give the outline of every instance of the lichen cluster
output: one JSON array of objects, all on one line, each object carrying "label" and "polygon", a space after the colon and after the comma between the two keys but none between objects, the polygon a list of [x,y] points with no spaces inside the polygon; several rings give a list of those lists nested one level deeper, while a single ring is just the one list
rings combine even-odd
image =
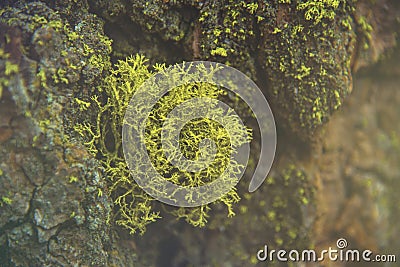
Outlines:
[{"label": "lichen cluster", "polygon": [[[214,238],[221,241],[219,245],[223,247],[224,254],[223,259],[235,258],[235,263],[241,266],[248,266],[257,264],[256,252],[266,244],[271,249],[308,249],[313,246],[312,232],[314,227],[312,218],[317,205],[315,201],[316,189],[312,183],[311,177],[304,166],[289,159],[279,163],[279,167],[268,176],[263,186],[258,189],[256,193],[243,192],[247,184],[240,184],[239,191],[242,198],[238,204],[236,216],[228,220],[221,220],[221,214],[214,213],[207,226],[208,232],[195,233],[195,238],[202,238],[199,236],[209,233],[216,236]],[[190,251],[190,243],[194,237],[184,237],[181,238]],[[270,262],[270,266],[278,266],[278,263]],[[191,252],[184,251],[185,255]]]},{"label": "lichen cluster", "polygon": [[[86,11],[82,10],[82,22],[71,25],[62,12],[58,12],[42,2],[35,1],[28,3],[21,1],[7,6],[2,0],[0,14],[0,82],[3,86],[0,102],[0,179],[2,185],[0,191],[0,266],[45,266],[82,264],[87,265],[104,265],[111,259],[108,253],[111,249],[104,246],[110,239],[110,225],[106,224],[107,215],[111,210],[112,203],[108,195],[98,195],[105,187],[102,168],[79,141],[70,137],[67,126],[72,119],[66,119],[70,98],[73,92],[88,92],[88,83],[93,84],[95,78],[102,76],[102,71],[90,70],[91,79],[85,72],[89,67],[88,60],[93,54],[109,62],[110,43],[108,38],[103,35],[100,21]],[[59,255],[63,255],[61,264]]]},{"label": "lichen cluster", "polygon": [[19,69],[19,66],[11,61],[10,59],[9,61],[10,54],[6,52],[3,48],[0,48],[0,65],[1,67],[0,72],[1,72],[0,79],[0,99],[1,99],[4,88],[9,86],[10,77],[14,74],[18,73]]},{"label": "lichen cluster", "polygon": [[212,58],[232,65],[249,75],[254,79],[256,75],[254,55],[256,51],[258,29],[255,22],[259,18],[255,13],[260,4],[255,1],[250,2],[230,1],[229,4],[217,1],[213,1],[203,7],[200,11],[198,22],[202,30],[199,44],[201,57]]},{"label": "lichen cluster", "polygon": [[75,83],[81,79],[88,84],[95,82],[96,77],[101,76],[103,72],[110,67],[111,40],[102,34],[101,31],[96,30],[103,26],[96,17],[85,14],[86,20],[77,23],[73,26],[66,20],[61,12],[57,13],[52,10],[47,6],[39,2],[28,4],[20,4],[13,7],[6,7],[0,10],[2,22],[10,26],[19,28],[25,33],[24,38],[21,42],[25,45],[31,43],[31,47],[25,47],[28,51],[32,51],[40,60],[38,63],[36,75],[38,82],[44,88],[49,89],[53,86],[57,86],[61,88],[76,89]]},{"label": "lichen cluster", "polygon": [[264,40],[261,46],[262,50],[263,66],[271,82],[271,95],[278,104],[279,112],[287,121],[290,128],[308,140],[316,129],[327,121],[332,113],[340,107],[344,99],[350,92],[352,87],[351,74],[350,55],[354,49],[355,35],[350,25],[354,25],[352,15],[355,5],[355,1],[288,1],[274,5],[276,11],[271,20],[263,20],[259,22],[261,32]]},{"label": "lichen cluster", "polygon": [[[159,44],[161,40],[183,51],[181,58],[200,58],[218,61],[236,67],[256,81],[262,84],[266,93],[274,104],[276,113],[284,119],[286,128],[308,141],[320,126],[327,122],[331,114],[341,106],[352,87],[351,72],[351,59],[356,49],[356,40],[365,34],[367,40],[371,33],[371,27],[362,16],[356,16],[356,0],[303,0],[299,1],[283,0],[245,1],[243,2],[227,1],[172,1],[122,2],[108,7],[104,1],[96,1],[94,6],[100,10],[114,25],[120,25],[124,14],[128,15],[132,24],[141,31],[137,34],[148,33],[158,50],[153,51],[145,47],[140,48],[150,57],[161,57],[163,49]],[[164,47],[172,59],[179,58],[175,50]],[[134,47],[137,38],[128,36],[124,41]],[[121,6],[133,11],[127,13]],[[125,31],[131,30],[121,25]]]},{"label": "lichen cluster", "polygon": [[[146,225],[160,217],[160,213],[154,210],[154,200],[138,186],[131,175],[143,175],[140,169],[129,171],[125,159],[122,154],[122,142],[121,131],[126,109],[131,98],[146,79],[152,75],[152,71],[146,65],[146,60],[143,56],[138,55],[128,58],[124,61],[119,61],[112,72],[105,80],[104,84],[98,88],[99,92],[105,94],[106,98],[104,105],[96,94],[89,100],[75,99],[82,111],[93,110],[98,114],[94,124],[86,123],[76,125],[75,129],[82,137],[87,138],[86,144],[91,152],[99,157],[109,176],[110,194],[114,197],[117,210],[116,223],[128,228],[133,234],[137,231],[144,233]],[[146,147],[150,158],[156,171],[172,183],[190,187],[194,187],[206,184],[213,181],[221,176],[227,168],[233,171],[244,166],[230,162],[230,156],[235,148],[249,141],[248,137],[249,129],[241,127],[236,127],[235,117],[225,113],[216,106],[214,112],[220,113],[232,127],[225,129],[215,121],[207,117],[193,120],[183,128],[180,134],[180,148],[185,157],[195,161],[209,152],[199,150],[200,141],[208,137],[215,142],[217,149],[214,161],[207,168],[197,172],[181,171],[168,161],[162,149],[161,138],[161,130],[164,122],[170,112],[177,106],[185,101],[195,97],[206,97],[215,100],[227,93],[216,86],[206,83],[195,83],[180,86],[171,89],[166,96],[160,99],[148,117],[145,139]],[[203,206],[195,208],[173,208],[170,212],[179,218],[183,218],[189,223],[195,226],[204,226],[209,215],[210,206]],[[219,201],[225,204],[228,210],[228,216],[234,216],[232,204],[240,200],[235,188],[222,197]],[[139,162],[144,155],[136,154],[134,146],[130,154]],[[165,65],[154,65],[154,71],[164,71]],[[185,113],[191,111],[185,109],[179,111]]]},{"label": "lichen cluster", "polygon": [[[302,213],[306,210],[310,210],[313,208],[314,192],[315,188],[311,184],[307,175],[301,167],[293,164],[288,164],[284,170],[279,175],[273,176],[269,176],[266,181],[269,190],[274,192],[267,199],[270,204],[269,210],[265,212],[266,220],[270,222],[274,232],[274,242],[277,247],[294,245],[298,247],[302,246],[306,247],[307,231],[309,231],[305,223],[299,223],[306,219]],[[290,192],[290,196],[285,195],[285,192]]]}]

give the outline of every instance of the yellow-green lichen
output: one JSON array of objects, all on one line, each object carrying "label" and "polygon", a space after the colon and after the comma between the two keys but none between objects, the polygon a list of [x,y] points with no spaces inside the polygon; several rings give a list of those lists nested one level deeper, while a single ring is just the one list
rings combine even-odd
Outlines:
[{"label": "yellow-green lichen", "polygon": [[10,197],[6,196],[2,196],[0,200],[0,207],[2,207],[4,205],[10,205],[14,202],[13,201]]},{"label": "yellow-green lichen", "polygon": [[[273,96],[279,107],[278,111],[286,118],[290,129],[301,134],[305,138],[310,138],[317,127],[326,122],[333,111],[339,108],[344,98],[351,91],[350,62],[355,34],[352,30],[353,16],[355,1],[327,0],[318,1],[312,0],[291,2],[284,6],[278,6],[270,21],[259,21],[262,33],[268,35],[268,41],[264,45],[265,70],[269,75]],[[292,18],[290,22],[284,19],[280,13],[282,9]],[[294,9],[299,15],[293,14]],[[264,8],[265,12],[269,10]]]},{"label": "yellow-green lichen", "polygon": [[271,206],[266,214],[267,220],[271,223],[271,227],[274,228],[275,243],[278,247],[285,243],[285,246],[292,244],[298,247],[298,242],[304,242],[305,235],[307,231],[301,223],[295,223],[296,220],[301,220],[295,216],[297,216],[293,209],[299,209],[302,207],[306,207],[311,205],[311,200],[313,199],[314,191],[304,171],[292,164],[289,164],[280,175],[274,178],[269,177],[270,180],[274,180],[275,181],[268,186],[270,191],[272,191],[270,200]]},{"label": "yellow-green lichen", "polygon": [[257,16],[259,21],[264,19],[267,14],[260,14],[260,3],[253,1],[248,2],[230,2],[224,5],[222,2],[213,2],[201,9],[198,21],[202,30],[200,38],[200,54],[206,58],[221,57],[226,58],[224,62],[236,67],[240,67],[240,69],[255,75],[255,69],[252,63],[251,56],[251,52],[249,48],[249,44],[257,42],[256,39],[257,28],[253,22]]},{"label": "yellow-green lichen", "polygon": [[74,175],[71,175],[69,178],[69,183],[73,183],[78,182],[78,177]]},{"label": "yellow-green lichen", "polygon": [[362,48],[365,50],[367,50],[368,49],[371,42],[372,37],[372,33],[373,29],[371,25],[372,24],[369,24],[366,17],[364,16],[360,16],[355,20],[357,21],[357,25],[360,29],[360,34],[362,39],[363,38],[364,39]]},{"label": "yellow-green lichen", "polygon": [[4,88],[8,86],[11,77],[19,72],[19,66],[11,61],[9,59],[9,54],[4,52],[4,51],[1,47],[0,50],[0,61],[4,61],[4,68],[2,71],[0,68],[0,99],[1,99]]},{"label": "yellow-green lichen", "polygon": [[315,24],[316,24],[320,23],[323,19],[334,20],[335,18],[335,11],[338,7],[341,1],[339,0],[309,0],[301,4],[300,2],[297,6],[298,11],[299,10],[303,10],[305,11],[304,15],[306,20],[311,20]]},{"label": "yellow-green lichen", "polygon": [[211,55],[219,55],[223,57],[225,57],[229,54],[227,54],[227,50],[225,48],[219,47],[213,50],[211,50]]},{"label": "yellow-green lichen", "polygon": [[[87,138],[86,144],[89,150],[100,159],[108,174],[110,193],[117,208],[115,219],[116,223],[125,227],[133,233],[138,231],[143,234],[147,225],[160,217],[160,213],[155,211],[153,198],[146,194],[136,183],[132,177],[122,154],[122,142],[121,129],[127,106],[132,96],[143,82],[153,74],[146,64],[147,60],[143,56],[137,55],[118,62],[112,72],[105,80],[104,84],[97,89],[106,96],[106,101],[100,101],[98,96],[94,95],[90,100],[75,100],[81,109],[95,110],[96,116],[92,124],[87,122],[76,125],[75,130],[83,137]],[[196,173],[177,170],[167,159],[161,147],[161,130],[166,117],[178,105],[194,97],[207,97],[215,99],[227,93],[215,86],[205,83],[195,83],[177,87],[170,90],[168,94],[161,98],[148,117],[145,139],[146,148],[155,169],[168,180],[176,184],[187,186],[198,186],[212,181],[220,176],[228,166],[231,152],[231,141],[240,144],[249,142],[248,138],[238,138],[231,140],[230,135],[238,137],[242,135],[248,136],[250,130],[246,128],[231,128],[229,134],[219,124],[208,118],[193,120],[183,128],[180,137],[180,145],[185,157],[194,160],[198,159],[200,154],[208,151],[199,151],[198,147],[201,140],[205,138],[211,138],[217,146],[217,155],[209,167]],[[200,207],[192,208],[173,208],[169,212],[195,226],[204,226],[207,222],[211,208],[208,204]],[[240,198],[234,189],[218,200],[227,207],[228,217],[234,216],[233,206]],[[155,64],[154,71],[161,71],[165,69],[165,64]],[[245,166],[229,166],[234,170]],[[140,175],[141,170],[131,171]],[[137,155],[138,160],[143,155]],[[231,116],[227,116],[228,121]]]}]

